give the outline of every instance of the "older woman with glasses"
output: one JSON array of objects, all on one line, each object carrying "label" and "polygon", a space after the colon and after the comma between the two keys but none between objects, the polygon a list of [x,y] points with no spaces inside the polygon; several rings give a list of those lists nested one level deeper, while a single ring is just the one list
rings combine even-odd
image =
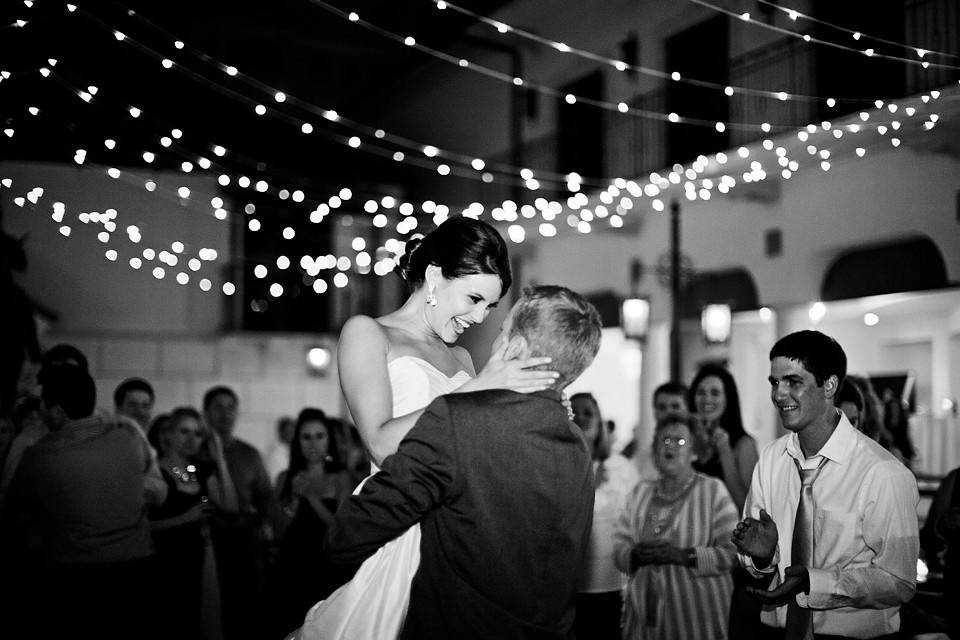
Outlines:
[{"label": "older woman with glasses", "polygon": [[672,414],[658,421],[653,442],[654,460],[659,472],[659,479],[641,481],[630,495],[615,532],[615,559],[619,568],[629,575],[623,617],[623,638],[650,640],[681,638],[708,640],[727,638],[728,618],[733,586],[731,571],[735,564],[735,552],[730,537],[739,516],[728,492],[721,480],[694,471],[693,430],[689,418]]}]

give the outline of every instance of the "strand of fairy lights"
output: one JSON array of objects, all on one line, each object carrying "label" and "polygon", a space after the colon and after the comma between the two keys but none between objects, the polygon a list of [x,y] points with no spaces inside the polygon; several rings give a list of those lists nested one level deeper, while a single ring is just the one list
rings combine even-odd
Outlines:
[{"label": "strand of fairy lights", "polygon": [[[895,105],[891,105],[892,108],[895,108]],[[655,209],[656,207],[656,203],[654,203]],[[830,124],[828,123],[824,123],[828,125]],[[507,204],[506,202],[505,204]]]},{"label": "strand of fairy lights", "polygon": [[[417,226],[417,220],[413,215],[413,204],[403,202],[398,208],[401,214],[408,216],[400,223],[406,225],[406,229],[399,226],[397,231],[404,234],[409,233]],[[444,220],[448,214],[448,208],[444,205],[437,205],[431,201],[425,201],[422,206],[425,212],[434,214],[434,224],[438,224]],[[402,253],[402,242],[395,239],[388,239],[384,246],[378,248],[394,254]],[[393,263],[388,260],[381,260],[373,267],[376,275],[384,275],[392,269]],[[319,222],[331,209],[322,203],[311,215],[311,222]],[[330,204],[337,207],[342,199],[347,200],[351,197],[349,189],[341,189],[338,196],[331,197]],[[99,91],[96,87],[88,87],[87,93],[73,88],[73,92],[87,94],[83,98],[85,102],[90,102]],[[215,196],[211,201],[211,206],[223,215],[215,216],[222,219],[226,217],[226,213],[222,208],[222,200]],[[106,169],[107,175],[115,179],[126,179],[126,175],[114,166]],[[462,213],[476,216],[482,214],[482,207],[477,202]],[[386,217],[379,213],[373,220],[374,227],[386,226]],[[188,188],[181,186],[178,190],[178,196],[182,199],[193,197]],[[74,159],[78,164],[84,164],[86,152],[79,148]],[[368,213],[374,213],[377,204],[368,200],[364,205],[364,210]],[[292,239],[296,232],[294,228],[288,227],[283,230],[284,239]],[[145,185],[148,191],[153,192],[157,190],[157,183],[152,179],[146,181]],[[360,268],[360,273],[364,273],[363,269],[369,262],[365,264],[361,253],[356,256],[357,263]],[[108,150],[112,150],[116,147],[114,139],[108,139],[104,141]],[[388,204],[385,197],[381,202],[384,208],[391,208],[396,205],[393,201]],[[340,265],[346,260],[349,267],[349,258],[341,256],[335,260]],[[266,184],[260,182],[257,191],[266,192]],[[249,178],[244,185],[244,177],[240,177],[240,184],[245,187],[250,185]],[[354,238],[354,244],[366,242],[361,238]],[[174,137],[182,136],[182,132],[175,129]],[[172,141],[168,136],[166,146],[172,146]],[[259,229],[259,223],[255,227],[251,224],[251,230],[255,231]],[[135,117],[140,117],[143,111],[137,110]],[[37,115],[39,111],[31,111],[31,115]],[[279,198],[285,199],[281,189]],[[303,195],[298,199],[293,195],[295,200],[302,201]],[[247,209],[248,215],[253,213],[252,209]],[[258,269],[263,269],[262,265],[258,265]],[[264,276],[257,274],[258,279]],[[376,218],[382,218],[379,223]],[[265,186],[259,188],[260,183]],[[253,207],[252,203],[246,207]],[[328,256],[328,261],[333,259]],[[185,169],[185,173],[191,172]]]},{"label": "strand of fairy lights", "polygon": [[[590,98],[567,92],[517,76],[513,76],[421,44],[412,36],[403,36],[361,19],[356,12],[345,12],[320,0],[307,0],[312,4],[386,38],[413,48],[461,69],[468,70],[515,86],[529,88],[549,97],[558,98],[571,105],[581,103],[607,111],[648,119],[678,124],[689,124],[724,131],[728,128],[749,131],[761,131],[765,133],[775,130],[784,131],[796,128],[795,124],[780,124],[727,121],[719,121],[683,116],[675,112],[668,113],[632,107],[625,102],[614,103]],[[786,100],[787,94],[781,99]]]},{"label": "strand of fairy lights", "polygon": [[[424,212],[434,215],[434,224],[439,224],[448,214],[449,209],[444,205],[438,205],[428,199],[422,206]],[[556,208],[560,204],[538,198],[535,203],[546,203],[542,205],[538,204],[534,207],[525,206],[520,209],[524,211],[530,210],[540,211],[543,216],[552,219],[555,215]],[[474,202],[461,212],[465,215],[478,215],[483,212],[483,206],[478,202]],[[504,211],[505,219],[509,220],[511,215],[517,211],[517,205],[508,199],[502,206]],[[408,216],[401,224],[405,225],[407,229],[397,228],[400,233],[409,233],[416,225],[416,219]],[[311,213],[311,222],[319,214],[321,220],[325,212],[327,205],[321,204],[316,211]],[[409,216],[413,210],[411,205],[405,203],[400,205],[400,214]],[[76,91],[84,101],[89,103],[93,98],[90,91],[81,91]],[[373,213],[377,206],[375,202],[367,201],[364,205],[364,210],[368,213]],[[329,203],[335,207],[338,200],[337,196],[331,196]],[[380,223],[376,222],[379,216],[375,216],[374,221],[375,226],[381,226],[385,224],[382,218]],[[148,181],[147,186],[148,190],[157,187],[152,181]],[[119,170],[112,168],[107,173],[119,174]],[[172,141],[166,136],[166,145],[170,145]],[[135,113],[140,116],[141,111],[136,108]],[[95,87],[89,87],[92,91],[96,92]],[[404,206],[408,207],[408,211],[403,211]],[[219,181],[223,184],[223,175]],[[613,218],[610,222],[615,222],[617,218]],[[266,190],[265,182],[262,191]],[[498,210],[494,208],[495,216]],[[240,181],[245,179],[242,175]]]},{"label": "strand of fairy lights", "polygon": [[[115,167],[105,168],[106,175],[114,179],[123,180],[130,184],[139,184]],[[311,212],[310,221],[314,223],[320,222],[332,210],[326,205],[321,203],[315,211]],[[225,210],[222,208],[224,204],[222,199],[218,196],[214,196],[210,202],[211,206],[215,209],[215,216],[219,219],[223,219],[227,216]],[[388,239],[384,246],[378,247],[376,251],[379,252],[382,250],[397,255],[397,251],[402,248],[398,240],[394,239]],[[196,197],[197,193],[193,193],[187,187],[181,186],[177,189],[177,197],[181,200],[187,200]],[[393,266],[393,262],[381,258],[380,262],[389,262],[389,264],[379,264],[374,266],[374,270],[377,275],[385,275]],[[405,234],[410,232],[417,226],[417,222],[416,218],[406,218],[401,222],[407,226],[404,228],[398,228],[398,231]],[[148,179],[145,184],[147,190],[161,197],[166,197],[162,191],[158,191],[158,187],[155,179]],[[335,208],[343,201],[349,200],[352,196],[349,189],[344,188],[340,190],[337,202],[332,202]],[[286,240],[292,240],[298,231],[292,226],[288,226],[283,229],[281,235]],[[360,268],[360,273],[365,274],[363,267],[368,266],[369,262],[364,265],[365,258],[359,253],[354,259]],[[444,220],[447,214],[443,205],[436,205],[435,223],[439,224],[436,217],[442,215]],[[79,164],[84,164],[86,152],[82,149],[79,149],[74,159]],[[107,215],[104,219],[106,221],[106,232],[113,232],[115,229],[115,223],[109,221],[111,216]],[[349,257],[339,256],[341,257],[328,257],[327,260],[335,262],[342,265]],[[413,209],[412,205],[408,203],[402,203],[399,208],[402,210],[407,207],[406,213],[412,213]],[[254,212],[255,206],[251,203],[246,204],[246,213],[251,216]],[[386,217],[381,214],[380,217],[383,218],[383,223],[374,221],[374,226],[382,227],[386,225]],[[15,204],[22,207],[24,203],[24,197],[15,198]],[[109,235],[102,232],[100,237],[101,241],[105,242],[109,240]],[[249,224],[251,231],[258,231],[260,226],[258,221],[255,227],[253,224]],[[365,205],[365,211],[370,212],[370,200]],[[366,243],[363,239],[354,238],[354,245],[359,241]],[[134,241],[139,242],[139,230],[135,233],[138,237]],[[39,188],[41,195],[43,191],[42,187],[35,187],[33,191]],[[94,216],[94,222],[98,221],[99,216]],[[257,219],[251,218],[249,223],[253,223]],[[69,235],[69,229],[66,229],[65,235]],[[105,142],[112,143],[113,139],[109,139]],[[88,222],[88,220],[84,220],[81,216],[81,222]],[[115,217],[115,209],[107,209],[107,211],[114,211]],[[108,148],[114,147],[114,144],[110,144]],[[389,204],[394,207],[394,202]],[[277,259],[283,261],[283,257]],[[320,266],[324,262],[318,262]],[[306,259],[302,257],[301,262]],[[321,260],[320,256],[316,260]],[[27,200],[31,200],[28,196]],[[281,194],[281,199],[284,199]]]},{"label": "strand of fairy lights", "polygon": [[749,12],[737,13],[703,0],[686,0],[716,12],[737,18],[742,21],[756,26],[811,43],[859,54],[874,58],[901,62],[907,64],[920,66],[925,69],[932,67],[953,70],[960,70],[960,66],[951,64],[932,62],[888,54],[877,53],[873,48],[860,49],[831,41],[813,37],[808,34],[800,33],[761,21],[752,18]]},{"label": "strand of fairy lights", "polygon": [[[128,9],[128,14],[147,24],[172,40],[175,48],[192,54],[231,77],[236,78],[264,93],[278,105],[285,103],[296,106],[313,115],[320,117],[319,124],[334,123],[368,136],[400,146],[418,155],[407,155],[400,151],[384,148],[369,141],[363,142],[358,136],[340,137],[339,141],[351,147],[397,161],[434,171],[443,176],[452,175],[492,183],[495,179],[490,169],[506,175],[508,183],[521,184],[532,191],[537,190],[542,182],[554,182],[573,191],[579,190],[586,182],[596,187],[608,180],[601,178],[584,178],[575,172],[564,174],[547,171],[537,171],[535,178],[532,170],[497,162],[489,163],[483,159],[442,149],[434,145],[417,141],[343,117],[335,110],[316,105],[280,90],[249,75],[240,73],[236,67],[220,62],[203,52],[186,44]],[[81,11],[81,15],[110,32],[120,42],[128,44],[159,61],[165,69],[176,69],[190,78],[231,98],[253,107],[257,115],[281,118],[308,135],[317,130],[315,123],[292,117],[277,106],[270,109],[261,101],[228,88],[215,80],[197,72],[182,64],[174,63],[170,58],[117,30],[91,14]],[[457,167],[434,159],[439,158],[464,165]],[[429,160],[418,157],[421,153]]]},{"label": "strand of fairy lights", "polygon": [[[325,270],[337,270],[330,279],[334,287],[343,288],[350,282],[345,272],[354,268],[363,276],[373,271],[377,276],[386,276],[395,266],[395,258],[380,258],[371,268],[372,256],[365,251],[366,241],[358,236],[351,243],[356,253],[353,259],[345,255],[302,256],[299,262],[304,278],[311,278],[310,284],[315,293],[322,294],[329,290],[329,284],[318,275]],[[179,240],[172,241],[170,250],[157,250],[151,247],[139,249],[143,237],[140,228],[130,224],[126,229],[130,243],[136,245],[134,253],[126,263],[133,270],[138,271],[149,261],[157,260],[172,268],[179,264],[178,255],[183,254],[189,244]],[[117,209],[107,207],[103,213],[95,211],[78,213],[77,219],[84,224],[102,224],[104,228],[97,236],[99,241],[106,244],[111,241],[111,233],[117,229]],[[196,257],[186,259],[186,269],[196,272],[201,269],[204,261],[214,262],[219,258],[216,250],[204,247],[200,249]],[[12,198],[16,206],[35,208],[46,191],[42,186],[35,186],[23,195]],[[68,239],[72,234],[72,227],[65,222],[66,206],[60,201],[52,203],[52,218],[59,226],[59,233]],[[385,251],[399,255],[403,253],[404,242],[393,239],[387,241],[387,248],[379,247],[376,252]],[[255,279],[266,280],[270,270],[262,262],[252,268]],[[269,285],[269,297],[278,298],[284,294],[283,284],[275,281]],[[275,259],[277,271],[283,272],[290,268],[292,263],[284,254]],[[175,275],[176,282],[181,285],[188,285],[192,277],[185,269]],[[228,279],[220,287],[222,293],[229,296],[236,292],[236,285]],[[120,257],[118,249],[110,247],[104,254],[105,259],[116,263]],[[156,280],[164,280],[167,269],[158,265],[151,270]],[[212,281],[205,277],[196,283],[204,292],[212,290]],[[0,186],[12,189],[13,181],[9,178],[2,178]]]},{"label": "strand of fairy lights", "polygon": [[[501,162],[489,161],[469,155],[450,151],[429,143],[425,143],[347,118],[333,110],[313,104],[281,90],[253,76],[245,74],[222,62],[205,52],[184,42],[134,11],[128,11],[129,15],[159,34],[174,41],[176,47],[221,70],[227,70],[228,74],[242,81],[269,96],[283,95],[285,102],[348,128],[418,152],[422,152],[429,157],[445,158],[471,167],[477,171],[482,171],[486,168],[510,175],[517,175],[530,170]],[[602,178],[583,178],[576,174],[564,174],[537,169],[537,174],[542,179],[570,183],[572,175],[577,176],[576,182],[597,185],[609,179]]]},{"label": "strand of fairy lights", "polygon": [[831,109],[838,102],[858,102],[871,101],[876,98],[848,97],[835,96],[829,97],[776,90],[765,90],[713,82],[684,76],[678,72],[669,72],[641,65],[630,64],[624,61],[572,46],[564,42],[544,37],[502,21],[487,17],[445,0],[426,0],[441,10],[449,9],[473,18],[492,28],[501,35],[512,34],[558,51],[612,67],[621,72],[633,72],[664,80],[668,80],[719,91],[730,97],[739,94],[774,99],[782,101],[825,102]]},{"label": "strand of fairy lights", "polygon": [[[687,199],[696,199],[697,194],[704,199],[708,199],[712,185],[705,182],[698,192],[689,181],[696,178],[698,172],[704,168],[707,161],[702,155],[693,165],[693,169],[686,169],[684,173],[688,181],[685,185]],[[800,141],[806,141],[810,135],[821,130],[830,131],[835,138],[842,137],[844,131],[855,133],[860,131],[859,124],[848,125],[844,128],[833,128],[830,122],[826,121],[819,126],[809,125],[797,134]],[[672,172],[668,179],[655,177],[652,173],[651,183],[641,189],[636,189],[635,195],[656,195],[656,190],[669,187],[670,183],[677,184],[681,179]],[[502,208],[495,208],[492,212],[494,219],[499,220],[512,221],[517,219],[517,205],[507,200]],[[542,207],[538,198],[538,206],[534,208],[524,206],[520,212],[542,210],[545,219],[550,212],[549,220],[554,219],[562,209],[558,211],[559,203],[543,201]],[[766,175],[761,165],[755,161],[750,172],[744,172],[743,181],[749,182],[753,179],[762,179]],[[822,158],[821,169],[829,170],[829,150],[820,150],[808,144],[808,152]],[[782,172],[784,178],[789,178],[788,172],[796,170],[791,161],[790,168],[786,166],[789,160],[777,148],[778,160],[784,168]],[[723,193],[736,184],[731,176],[724,176],[718,184],[718,191]],[[892,114],[899,110],[896,103],[885,104],[878,100],[875,106],[879,110],[885,107]],[[933,91],[920,97],[924,105],[932,99],[936,100],[940,95],[940,91]],[[575,209],[587,203],[573,196],[568,202],[568,207]],[[577,225],[578,231],[589,232],[589,220],[581,220]],[[618,214],[626,213],[632,206],[632,202],[628,204],[621,202],[617,209]],[[662,200],[654,199],[651,205],[655,211],[662,211],[664,206]],[[936,114],[931,114],[929,121],[924,124],[925,129],[932,129],[937,119]],[[916,109],[909,105],[903,110],[907,117],[915,116]],[[764,140],[762,146],[768,151],[773,149],[772,141]],[[866,112],[860,112],[860,121],[867,122],[871,116]],[[885,125],[880,125],[876,129],[883,136],[889,128]],[[610,220],[611,226],[619,227],[617,216],[611,216]],[[895,120],[890,123],[892,131],[899,129],[900,123]],[[629,188],[631,181],[616,179],[613,184],[626,184]],[[745,146],[737,151],[743,157],[750,153]],[[899,139],[892,137],[891,142],[895,147],[899,143]],[[862,157],[864,148],[857,148],[858,156]],[[603,203],[605,194],[600,193],[600,199]],[[598,209],[598,217],[603,217],[603,213]],[[525,212],[524,217],[534,217]],[[581,193],[579,198],[586,198]],[[465,212],[470,213],[471,207]],[[718,159],[724,154],[718,154]],[[551,233],[542,235],[555,235]]]},{"label": "strand of fairy lights", "polygon": [[[140,250],[139,246],[143,239],[140,229],[135,225],[129,225],[125,228],[130,243],[136,245],[138,254],[129,258],[128,264],[131,269],[138,270],[148,261],[157,260],[172,269],[180,264],[180,260],[184,260],[183,269],[173,277],[179,285],[187,285],[191,280],[191,272],[196,276],[203,276],[200,272],[205,263],[215,263],[218,258],[217,250],[202,246],[194,257],[189,257],[185,252],[190,245],[180,240],[173,241],[168,249],[157,250],[148,246]],[[102,213],[98,211],[80,211],[75,218],[85,225],[101,225],[103,230],[97,233],[97,238],[100,242],[109,246],[113,233],[117,230],[118,210],[109,206]],[[63,202],[57,201],[52,203],[51,219],[59,225],[58,232],[66,238],[71,237],[73,228],[65,219],[67,209]],[[28,207],[36,209],[46,190],[38,185],[33,187],[23,195],[14,197],[13,201],[16,206],[23,208]],[[104,258],[110,262],[117,262],[120,256],[119,251],[111,246],[104,252]],[[198,279],[197,284],[202,291],[209,291],[212,287],[212,280],[205,276]],[[166,276],[166,269],[158,265],[151,270],[156,279],[161,280]],[[234,285],[228,281],[223,284],[222,291],[231,296],[235,289]],[[0,186],[10,189],[14,188],[12,178],[3,178],[0,182]]]},{"label": "strand of fairy lights", "polygon": [[[397,233],[408,234],[418,226],[415,206],[408,202],[399,202],[392,196],[387,195],[378,200],[368,199],[363,205],[363,212],[373,215],[372,223],[374,227],[383,228],[388,224],[388,217],[377,210],[389,211],[395,208],[403,218],[397,225]],[[222,172],[216,181],[222,186],[228,186],[233,180],[243,189],[253,186],[258,193],[274,192],[280,200],[292,199],[297,204],[311,199],[299,189],[293,191],[273,185],[264,180],[253,181],[244,175],[232,177]],[[310,222],[319,223],[330,213],[352,197],[352,191],[344,186],[325,200],[313,198],[317,206],[310,214]],[[187,158],[181,165],[182,172],[189,175],[194,169],[193,161],[201,169],[215,173],[223,168],[204,157],[197,157],[190,152],[179,155],[178,159]],[[72,94],[79,95],[84,102],[91,103],[100,90],[92,85],[83,91],[51,72],[48,76],[54,78]],[[449,215],[450,207],[427,200],[421,204],[421,211],[432,216],[434,224],[440,224]],[[183,136],[182,130],[173,127],[169,134],[160,138],[160,145],[173,156]],[[224,147],[215,145],[210,148],[216,156],[238,157],[236,153],[230,152]],[[466,214],[483,212],[483,206],[478,202],[474,202],[461,212]],[[229,214],[222,207],[222,202],[215,205],[214,216],[222,220]],[[83,165],[86,158],[86,151],[81,148],[75,153],[74,162]],[[104,145],[109,152],[117,147],[115,136],[104,139]],[[116,179],[125,174],[115,167],[109,167],[106,171],[109,176]],[[157,191],[158,185],[154,179],[148,179],[143,186],[150,192]],[[247,224],[251,231],[258,231],[261,223],[255,218],[250,218]],[[143,154],[144,161],[150,164],[157,158],[154,152],[147,150]],[[190,190],[180,185],[177,191],[180,198],[185,199],[190,197]],[[131,108],[131,117],[140,118],[144,116],[143,110]],[[245,206],[245,213],[251,216],[256,208],[251,202]],[[37,116],[40,110],[30,106],[31,115]],[[297,229],[289,228],[294,234]],[[11,129],[8,136],[14,135]]]},{"label": "strand of fairy lights", "polygon": [[[680,182],[679,172],[683,169],[686,179],[696,178],[698,173],[703,172],[711,161],[704,156],[700,156],[686,171],[679,164],[673,167],[674,171],[666,177],[654,173],[650,175],[650,181],[642,187],[637,182],[618,179],[598,196],[602,203],[612,204],[615,198],[621,195],[621,190],[625,189],[632,195],[639,197],[643,195],[656,196],[658,187],[665,190]],[[730,175],[724,175],[718,179],[702,178],[699,192],[690,179],[684,185],[686,199],[691,200],[709,200],[715,181],[718,193],[727,193],[738,184]],[[590,233],[593,213],[584,209],[577,218],[571,214],[567,219],[567,223],[581,233]],[[792,162],[783,147],[774,147],[773,140],[763,140],[762,148],[775,153],[780,160],[781,166],[790,164],[792,169],[799,169],[799,165]],[[742,179],[744,183],[764,180],[768,176],[759,161],[753,161],[750,172],[744,172]],[[521,225],[511,225],[508,229],[508,237],[515,243],[524,242],[526,230]],[[830,170],[829,154],[824,155],[823,151],[808,147],[808,152],[823,158],[820,164],[822,171]],[[556,236],[556,226],[542,222],[539,227],[540,234],[545,237]],[[797,133],[798,140],[805,143],[812,134],[819,132],[810,124],[807,129]],[[276,282],[270,285],[270,295],[277,298],[284,294],[282,285]],[[255,276],[261,280],[269,273],[264,265],[256,265]],[[653,198],[652,205],[653,211],[663,211],[666,207],[661,199]],[[347,276],[341,273],[334,276],[336,286],[347,286]],[[338,267],[350,267],[349,257],[341,256],[336,263]],[[721,153],[714,156],[714,162],[722,166],[727,160],[726,155]],[[740,157],[746,159],[751,153],[748,148],[742,147],[736,151]],[[363,249],[364,240],[360,238],[354,238],[353,249]],[[279,256],[277,265],[281,270],[289,267],[289,261],[283,264],[283,256]],[[924,126],[928,131],[937,119],[931,118]],[[628,209],[622,199],[616,210]],[[864,157],[863,148],[857,148],[857,157]],[[869,114],[862,112],[859,117],[863,120],[869,119]],[[922,102],[927,103],[932,96],[923,95]],[[155,267],[154,276],[162,279],[162,267],[159,276]],[[303,262],[308,256],[302,258],[301,267],[307,271],[307,267]],[[599,218],[601,204],[594,210]],[[9,186],[9,181],[3,181],[3,186]],[[878,111],[885,105],[877,105]],[[826,133],[831,128],[822,128]],[[326,283],[319,285],[314,286],[326,287]],[[573,197],[584,197],[583,193]],[[784,174],[783,178],[788,179],[789,175]],[[611,216],[611,223],[617,217]],[[334,256],[326,256],[325,261]],[[319,256],[315,265],[321,261]],[[790,171],[784,167],[783,172]]]},{"label": "strand of fairy lights", "polygon": [[[632,186],[636,190],[640,190],[639,185],[632,181],[625,181],[622,179],[616,179],[612,185],[605,191],[600,194],[600,201],[611,201],[620,188],[626,187],[629,191]],[[759,180],[765,179],[766,175],[759,162],[754,162],[750,173],[745,172],[743,177],[745,182],[750,182],[750,175],[755,174],[754,179]],[[719,183],[718,190],[722,193],[735,186],[733,179],[728,176],[724,176]],[[644,188],[647,189],[654,186],[654,182],[659,181],[659,184],[664,187],[672,183],[671,179],[658,177],[658,174],[651,174],[651,182]],[[710,179],[704,179],[702,187],[699,194],[702,199],[709,199],[709,190],[712,185],[708,184]],[[688,199],[693,200],[697,199],[697,193],[695,193],[695,188],[691,188],[691,182],[688,181],[685,185],[686,194]],[[516,242],[522,242],[523,237],[517,238],[513,232],[518,229],[522,232],[524,228],[512,225],[509,231],[511,239]],[[578,230],[582,232],[589,232],[589,222],[582,219],[577,224]],[[658,199],[654,199],[653,206],[654,210],[663,210],[663,203]],[[693,165],[696,170],[698,163],[704,163],[700,166],[706,165],[707,159],[702,155]],[[825,160],[821,164],[821,168],[825,171],[829,169],[829,163]],[[743,152],[750,153],[745,147],[741,147],[738,152],[742,157],[746,157]],[[857,155],[862,157],[863,148],[857,148]],[[768,143],[772,145],[771,141],[765,140],[763,146],[767,149]],[[687,169],[687,178],[691,177],[690,172],[694,169]],[[555,228],[553,233],[547,234],[541,233],[546,236],[555,235]],[[611,216],[611,222],[615,221],[617,216]],[[622,201],[617,210],[624,208]],[[926,124],[932,125],[936,120],[932,120]],[[778,153],[781,159],[786,161],[786,158]],[[540,224],[542,233],[544,224]],[[882,105],[878,103],[877,108],[879,109]],[[777,152],[781,152],[781,148],[777,148]],[[674,166],[675,170],[682,167]],[[803,135],[803,130],[798,135]],[[723,154],[718,154],[717,159]],[[894,108],[897,105],[889,105]],[[557,203],[550,203],[552,210],[552,205]],[[510,213],[508,207],[506,213]],[[813,126],[809,124],[808,129]],[[673,178],[673,171],[670,177]],[[724,186],[728,186],[725,191]],[[495,208],[494,216],[497,210]],[[881,134],[886,132],[881,131]],[[931,92],[935,94],[938,92]],[[939,96],[934,95],[935,98]]]},{"label": "strand of fairy lights", "polygon": [[960,55],[953,54],[925,47],[921,47],[880,37],[820,19],[790,7],[784,6],[769,0],[755,0],[759,3],[780,11],[784,13],[794,22],[799,18],[829,27],[847,34],[857,41],[864,39],[870,40],[894,46],[915,52],[921,59],[929,55],[958,59]]}]

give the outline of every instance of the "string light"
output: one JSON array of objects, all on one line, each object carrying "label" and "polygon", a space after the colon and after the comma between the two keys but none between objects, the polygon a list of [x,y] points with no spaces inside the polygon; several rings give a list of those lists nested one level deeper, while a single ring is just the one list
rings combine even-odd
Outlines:
[{"label": "string light", "polygon": [[858,41],[863,37],[879,42],[902,48],[914,53],[922,60],[927,54],[951,58],[960,58],[960,56],[953,54],[922,48],[872,35],[862,33],[812,16],[768,0],[756,0],[760,3],[787,14],[790,19],[794,21],[801,17],[808,21],[823,25],[848,34]]},{"label": "string light", "polygon": [[[787,94],[783,92],[728,85],[687,77],[675,71],[669,72],[645,66],[631,64],[593,52],[569,46],[564,43],[530,32],[512,25],[507,25],[510,33],[530,41],[595,62],[611,66],[621,72],[632,72],[661,79],[669,79],[675,82],[680,82],[699,87],[721,91],[730,98],[735,93],[760,97],[798,101],[819,102],[827,99],[818,95],[802,94]],[[426,0],[439,6],[441,2],[444,6],[496,29],[500,22],[479,14],[461,6],[441,0]],[[842,101],[862,101],[863,97],[841,97]],[[626,114],[628,107],[623,103],[619,103],[617,109]],[[836,104],[836,98],[831,98],[827,101]]]},{"label": "string light", "polygon": [[[688,2],[702,6],[719,13],[734,17],[738,17],[753,25],[785,35],[803,40],[809,43],[813,43],[850,52],[862,53],[868,57],[896,61],[912,65],[918,65],[925,69],[932,67],[955,70],[960,70],[960,66],[942,63],[932,63],[928,61],[887,54],[878,54],[872,47],[863,50],[827,40],[813,37],[807,34],[801,34],[766,22],[753,19],[748,14],[738,15],[734,12],[713,4],[704,0],[688,0]],[[855,40],[859,41],[863,34],[859,32],[854,32],[853,36]]]}]

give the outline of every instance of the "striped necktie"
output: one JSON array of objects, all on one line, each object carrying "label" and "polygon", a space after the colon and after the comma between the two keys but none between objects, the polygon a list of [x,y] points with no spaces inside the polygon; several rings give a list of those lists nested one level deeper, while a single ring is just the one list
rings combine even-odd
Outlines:
[{"label": "striped necktie", "polygon": [[[813,516],[815,507],[813,497],[813,484],[823,468],[826,458],[822,458],[820,463],[815,469],[803,469],[798,460],[794,459],[801,479],[801,491],[796,514],[792,542],[792,565],[799,565],[810,568],[813,562],[814,538]],[[795,597],[788,602],[785,640],[813,640],[812,610],[798,606]]]}]

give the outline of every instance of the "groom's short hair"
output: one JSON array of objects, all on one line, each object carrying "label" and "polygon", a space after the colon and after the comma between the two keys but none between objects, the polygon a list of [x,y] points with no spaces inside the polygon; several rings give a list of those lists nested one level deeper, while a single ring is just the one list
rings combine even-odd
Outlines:
[{"label": "groom's short hair", "polygon": [[559,372],[560,376],[553,386],[557,389],[562,389],[575,380],[593,360],[599,348],[601,333],[601,319],[595,307],[582,296],[564,287],[555,285],[539,285],[525,288],[513,308],[510,329],[510,335],[519,335],[525,338],[533,356],[550,356],[552,361],[543,368]]}]

